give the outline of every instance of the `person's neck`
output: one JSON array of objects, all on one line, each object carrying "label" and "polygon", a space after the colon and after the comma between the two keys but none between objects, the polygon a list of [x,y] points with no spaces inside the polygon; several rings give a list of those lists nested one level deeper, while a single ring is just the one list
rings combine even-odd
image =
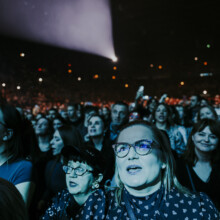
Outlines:
[{"label": "person's neck", "polygon": [[39,147],[42,152],[47,152],[50,148],[50,136],[48,135],[46,136],[38,136],[38,143]]},{"label": "person's neck", "polygon": [[102,150],[103,145],[103,141],[104,137],[102,136],[95,136],[97,137],[92,137],[92,142],[93,142],[96,149],[100,151]]},{"label": "person's neck", "polygon": [[0,146],[1,151],[0,149],[0,166],[6,162],[10,157],[11,156],[8,156],[2,153],[4,151],[5,147],[5,145],[4,145]]},{"label": "person's neck", "polygon": [[210,153],[206,152],[203,152],[199,150],[196,148],[195,149],[195,153],[198,159],[198,162],[201,163],[210,163],[211,159],[211,151]]},{"label": "person's neck", "polygon": [[126,189],[129,193],[130,194],[137,197],[144,197],[152,194],[158,190],[161,186],[161,181],[160,181],[154,185],[150,186],[148,186],[142,189],[138,189],[138,190],[134,188],[132,188],[125,186]]},{"label": "person's neck", "polygon": [[48,144],[50,141],[50,136],[49,135],[46,135],[42,136],[38,136],[38,140],[39,144]]},{"label": "person's neck", "polygon": [[70,122],[74,122],[73,123],[78,121],[78,117],[76,116],[72,118],[69,118]]},{"label": "person's neck", "polygon": [[75,195],[73,196],[75,200],[80,206],[84,204],[88,198],[92,193],[93,191],[90,190],[90,191],[85,194],[81,194]]},{"label": "person's neck", "polygon": [[156,122],[156,127],[161,130],[166,130],[167,128],[167,123],[165,122]]},{"label": "person's neck", "polygon": [[121,125],[111,122],[111,127],[112,131],[117,132],[115,131],[119,130],[120,126]]}]

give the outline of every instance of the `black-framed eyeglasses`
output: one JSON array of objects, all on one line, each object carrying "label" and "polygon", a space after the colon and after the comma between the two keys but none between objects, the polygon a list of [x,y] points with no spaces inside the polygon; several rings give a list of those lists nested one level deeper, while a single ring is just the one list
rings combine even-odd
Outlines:
[{"label": "black-framed eyeglasses", "polygon": [[112,146],[117,157],[122,158],[127,156],[129,152],[131,147],[133,147],[136,153],[142,156],[150,153],[152,149],[152,145],[155,143],[151,140],[143,139],[138,141],[133,144],[125,143],[123,142],[117,143]]},{"label": "black-framed eyeglasses", "polygon": [[72,172],[74,169],[74,174],[78,176],[82,176],[87,172],[92,172],[90,173],[94,172],[85,168],[81,167],[74,168],[69,166],[64,165],[63,167],[63,171],[67,174],[73,173]]}]

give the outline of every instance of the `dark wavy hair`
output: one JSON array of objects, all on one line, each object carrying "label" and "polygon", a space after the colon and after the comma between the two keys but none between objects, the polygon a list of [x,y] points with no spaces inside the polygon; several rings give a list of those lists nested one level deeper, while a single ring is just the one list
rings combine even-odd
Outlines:
[{"label": "dark wavy hair", "polygon": [[0,219],[15,220],[28,220],[27,210],[25,206],[24,200],[23,200],[21,195],[15,186],[10,182],[4,179],[0,178]]},{"label": "dark wavy hair", "polygon": [[187,162],[191,165],[194,166],[195,164],[198,160],[198,158],[195,153],[195,145],[192,139],[192,137],[196,132],[200,132],[201,131],[207,127],[209,127],[211,132],[219,138],[217,149],[213,150],[211,158],[211,163],[212,165],[219,161],[220,157],[220,126],[219,122],[215,121],[211,119],[203,119],[194,124],[194,125],[190,134],[189,139],[188,137],[187,149],[183,156],[186,162]]},{"label": "dark wavy hair", "polygon": [[173,125],[174,125],[174,122],[172,118],[172,113],[170,108],[167,104],[163,103],[159,103],[156,107],[153,112],[153,117],[155,122],[156,122],[155,117],[156,112],[158,107],[161,105],[163,105],[165,108],[168,114],[167,122],[167,126],[168,128]]},{"label": "dark wavy hair", "polygon": [[5,141],[6,145],[6,149],[2,152],[2,154],[8,157],[10,157],[10,162],[17,160],[19,158],[23,158],[24,156],[24,148],[22,142],[22,120],[20,115],[18,111],[12,106],[6,103],[1,103],[0,106],[0,111],[2,112],[3,118],[3,122],[6,129],[11,129],[13,133],[11,138],[9,140]]},{"label": "dark wavy hair", "polygon": [[64,145],[78,146],[80,146],[84,143],[83,142],[82,138],[77,128],[74,127],[69,125],[62,125],[64,126],[60,127],[57,129],[63,141]]},{"label": "dark wavy hair", "polygon": [[206,108],[208,108],[213,114],[215,118],[216,121],[218,118],[218,116],[215,110],[212,106],[208,105],[203,105],[205,106],[201,106],[198,111],[197,121],[198,119],[198,121],[201,120],[201,112],[200,114],[201,109]]}]

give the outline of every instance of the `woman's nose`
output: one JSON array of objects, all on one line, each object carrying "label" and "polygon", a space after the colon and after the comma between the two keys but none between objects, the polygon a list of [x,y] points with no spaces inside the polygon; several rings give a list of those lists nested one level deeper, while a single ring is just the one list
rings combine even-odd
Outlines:
[{"label": "woman's nose", "polygon": [[138,157],[138,155],[135,150],[134,147],[131,147],[129,152],[128,155],[128,159],[131,159],[129,160],[133,159],[137,159]]},{"label": "woman's nose", "polygon": [[208,142],[209,140],[209,135],[205,135],[205,141]]},{"label": "woman's nose", "polygon": [[71,177],[76,178],[77,176],[74,169],[73,169],[70,174]]}]

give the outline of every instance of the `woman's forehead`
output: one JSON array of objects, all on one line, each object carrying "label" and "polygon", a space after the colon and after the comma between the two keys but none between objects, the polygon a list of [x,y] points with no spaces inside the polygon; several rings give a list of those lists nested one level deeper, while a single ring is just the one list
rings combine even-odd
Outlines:
[{"label": "woman's forehead", "polygon": [[82,162],[70,160],[68,161],[68,165],[70,165],[74,167],[85,166],[83,167],[87,166],[85,167],[90,168],[92,167],[90,166],[85,162]]},{"label": "woman's forehead", "polygon": [[118,139],[118,142],[122,142],[133,143],[139,140],[145,139],[152,140],[153,140],[153,135],[152,130],[148,127],[144,125],[133,125],[129,127],[124,129],[124,130],[120,132]]}]

